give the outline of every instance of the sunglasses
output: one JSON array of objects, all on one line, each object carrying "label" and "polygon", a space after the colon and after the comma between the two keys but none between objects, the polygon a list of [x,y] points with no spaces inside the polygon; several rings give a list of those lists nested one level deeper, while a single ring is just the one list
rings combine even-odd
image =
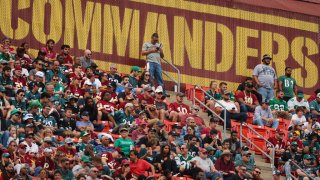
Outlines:
[{"label": "sunglasses", "polygon": [[145,76],[151,76],[149,74],[145,74]]},{"label": "sunglasses", "polygon": [[200,110],[198,109],[193,109],[198,112]]},{"label": "sunglasses", "polygon": [[129,164],[125,164],[124,167],[129,167]]},{"label": "sunglasses", "polygon": [[74,144],[72,143],[67,143],[67,145],[72,146]]},{"label": "sunglasses", "polygon": [[259,171],[254,171],[258,174],[261,174],[261,172]]},{"label": "sunglasses", "polygon": [[60,79],[52,79],[52,81],[58,81]]},{"label": "sunglasses", "polygon": [[20,94],[20,96],[25,97],[25,94]]},{"label": "sunglasses", "polygon": [[37,64],[42,66],[44,64],[41,63],[39,63]]}]

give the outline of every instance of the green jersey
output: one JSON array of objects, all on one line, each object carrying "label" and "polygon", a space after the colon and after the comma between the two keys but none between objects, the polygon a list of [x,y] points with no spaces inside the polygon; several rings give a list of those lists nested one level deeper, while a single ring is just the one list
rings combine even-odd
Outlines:
[{"label": "green jersey", "polygon": [[9,77],[5,78],[3,78],[5,77],[1,75],[0,78],[0,84],[3,86],[9,85],[13,85],[14,82],[13,82],[12,78]]},{"label": "green jersey", "polygon": [[53,116],[49,116],[45,117],[44,115],[39,115],[39,117],[37,119],[44,125],[42,126],[49,127],[56,127],[57,125],[55,118]]},{"label": "green jersey", "polygon": [[11,120],[7,120],[6,124],[8,128],[10,127],[23,128],[23,124],[20,122],[14,122]]},{"label": "green jersey", "polygon": [[[8,60],[10,60],[10,56],[6,56],[4,52],[1,52],[0,55],[0,60],[10,61]],[[16,59],[14,54],[12,54],[10,53],[12,60],[15,60]]]},{"label": "green jersey", "polygon": [[278,78],[278,81],[282,82],[282,90],[284,93],[285,97],[293,97],[294,95],[294,88],[296,85],[296,80],[291,77],[288,77],[284,75]]},{"label": "green jersey", "polygon": [[288,107],[286,102],[283,100],[278,100],[275,98],[274,98],[269,101],[269,102],[271,110],[286,111],[288,111]]},{"label": "green jersey", "polygon": [[317,100],[315,100],[309,103],[310,109],[311,110],[317,110],[315,111],[320,112],[320,103],[317,102]]},{"label": "green jersey", "polygon": [[120,110],[118,112],[117,110],[114,114],[114,118],[117,124],[118,125],[122,124],[126,124],[131,125],[132,123],[135,119],[132,115],[129,115],[127,116],[124,111]]},{"label": "green jersey", "polygon": [[128,138],[124,139],[122,138],[123,137],[119,138],[115,141],[114,146],[115,147],[116,147],[120,148],[122,152],[126,155],[129,155],[131,149],[133,149],[134,145],[134,141]]},{"label": "green jersey", "polygon": [[10,105],[13,105],[16,109],[26,111],[27,107],[27,104],[25,99],[24,99],[20,102],[17,101],[15,97],[11,97],[9,100]]}]

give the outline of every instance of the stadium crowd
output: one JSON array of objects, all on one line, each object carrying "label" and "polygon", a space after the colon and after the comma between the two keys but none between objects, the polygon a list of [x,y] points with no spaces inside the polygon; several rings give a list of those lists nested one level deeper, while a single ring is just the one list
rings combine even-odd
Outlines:
[{"label": "stadium crowd", "polygon": [[[232,131],[230,137],[222,141],[222,133],[217,128],[222,119],[210,113],[207,119],[200,118],[199,113],[202,109],[197,105],[189,106],[184,103],[185,94],[180,92],[175,95],[175,102],[169,102],[161,75],[161,65],[156,61],[164,56],[157,34],[153,34],[150,42],[143,45],[142,54],[147,56],[148,67],[144,70],[137,66],[132,66],[131,71],[126,74],[118,73],[117,64],[111,64],[109,71],[102,71],[94,61],[90,50],[85,50],[82,57],[73,57],[69,54],[70,46],[64,44],[59,48],[52,39],[48,40],[45,47],[40,48],[36,57],[29,52],[29,43],[11,44],[11,39],[4,37],[0,50],[0,112],[1,122],[0,153],[1,157],[0,170],[0,179],[41,179],[68,180],[77,179],[81,180],[112,179],[227,179],[231,180],[244,179],[261,179],[261,169],[256,165],[251,148],[245,145],[241,146],[238,133],[231,125],[233,121],[247,122],[249,113],[253,114],[253,124],[275,129],[275,136],[269,137],[269,141],[275,146],[276,162],[277,171],[264,179],[278,178],[281,173],[289,179],[292,172],[301,179],[308,179],[307,174],[313,177],[318,177],[319,146],[320,89],[316,90],[314,95],[306,100],[302,91],[297,89],[295,80],[291,77],[292,69],[287,67],[283,76],[277,77],[274,70],[269,64],[272,59],[269,55],[263,56],[262,62],[253,70],[253,78],[249,77],[233,92],[227,89],[227,83],[212,81],[205,96],[205,103],[216,113],[226,120],[227,129]],[[287,129],[279,128],[280,119],[289,121]],[[296,167],[292,162],[296,162],[301,168]],[[266,150],[272,152],[272,148],[268,146]],[[227,110],[224,118],[224,106]]]}]

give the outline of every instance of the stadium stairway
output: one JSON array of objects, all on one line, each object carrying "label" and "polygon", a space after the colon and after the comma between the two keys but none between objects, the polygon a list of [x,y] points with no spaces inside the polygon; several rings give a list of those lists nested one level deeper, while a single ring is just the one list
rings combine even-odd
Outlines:
[{"label": "stadium stairway", "polygon": [[[271,180],[272,178],[272,171],[270,163],[265,163],[265,159],[263,159],[261,155],[256,155],[255,156],[254,151],[251,151],[254,156],[255,161],[257,166],[261,168],[262,172],[261,177],[265,180]],[[199,114],[200,117],[204,119],[207,125],[209,124],[209,118],[206,112],[200,111]],[[170,91],[168,91],[166,92],[170,95],[169,100],[170,102],[174,102],[176,101],[176,97],[174,92]],[[192,101],[190,101],[186,98],[184,98],[184,103],[190,106],[191,108],[192,104]],[[218,126],[218,128],[223,134],[223,126]],[[228,139],[230,136],[230,131],[227,131],[226,135]],[[285,177],[281,177],[280,179],[285,179]]]}]

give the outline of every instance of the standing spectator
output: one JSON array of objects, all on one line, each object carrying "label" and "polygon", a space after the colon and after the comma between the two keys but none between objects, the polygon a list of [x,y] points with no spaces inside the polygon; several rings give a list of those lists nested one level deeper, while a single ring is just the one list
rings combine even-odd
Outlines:
[{"label": "standing spectator", "polygon": [[254,115],[253,123],[259,126],[264,126],[271,127],[277,129],[279,123],[278,119],[273,118],[272,112],[270,107],[269,106],[269,102],[265,102],[265,100],[262,104],[256,107]]},{"label": "standing spectator", "polygon": [[238,103],[239,101],[240,107],[240,112],[254,112],[255,109],[259,104],[257,97],[252,93],[253,85],[254,84],[247,83],[244,91],[240,91],[236,96]]},{"label": "standing spectator", "polygon": [[316,115],[319,121],[320,118],[320,92],[319,92],[316,97],[316,99],[309,103],[310,107],[311,114],[312,113],[315,117]]},{"label": "standing spectator", "polygon": [[[121,137],[116,140],[114,144],[114,147],[118,148],[117,147],[121,149],[121,150],[124,154],[124,155],[128,156],[130,152],[130,150],[132,150],[134,146],[134,141],[131,140],[129,136],[128,138],[128,130],[127,128],[124,128],[120,129],[120,131]],[[131,154],[130,155],[131,157]]]},{"label": "standing spectator", "polygon": [[229,150],[224,150],[221,156],[215,163],[215,165],[216,169],[220,172],[222,172],[223,178],[226,178],[232,176],[234,173],[235,175],[235,166],[231,158],[232,154]]},{"label": "standing spectator", "polygon": [[269,101],[270,107],[272,111],[273,115],[273,117],[278,118],[283,118],[288,120],[292,118],[291,117],[292,115],[288,112],[288,108],[287,103],[283,100],[284,94],[281,90],[277,90],[276,93],[276,97],[275,97]]},{"label": "standing spectator", "polygon": [[279,77],[278,80],[279,86],[279,90],[283,91],[284,93],[284,101],[288,102],[293,96],[294,98],[294,94],[297,94],[297,90],[296,81],[295,79],[291,77],[292,72],[292,68],[290,67],[286,67],[285,70],[285,75]]},{"label": "standing spectator", "polygon": [[303,91],[299,90],[297,91],[297,95],[289,100],[287,103],[288,107],[290,113],[295,113],[296,108],[300,107],[303,108],[305,114],[310,112],[310,109],[308,101],[304,99],[304,95]]},{"label": "standing spectator", "polygon": [[84,52],[84,56],[80,57],[80,63],[82,67],[86,69],[87,68],[91,66],[93,62],[92,58],[91,60],[92,55],[91,51],[88,49],[87,48]]},{"label": "standing spectator", "polygon": [[258,91],[262,96],[262,101],[269,100],[273,98],[274,96],[274,88],[278,87],[277,86],[277,77],[274,68],[270,67],[269,65],[271,60],[272,60],[271,56],[267,55],[264,55],[262,59],[263,64],[260,64],[255,67],[253,71],[253,77],[255,81],[259,88],[258,87]]},{"label": "standing spectator", "polygon": [[146,56],[147,66],[147,71],[149,71],[150,72],[151,80],[156,80],[157,82],[157,86],[162,86],[164,90],[164,84],[162,76],[162,73],[161,60],[164,56],[162,43],[159,43],[159,37],[157,33],[153,33],[151,37],[151,42],[147,42],[143,44],[142,51],[141,55]]},{"label": "standing spectator", "polygon": [[[230,99],[230,92],[228,91],[224,91],[223,100],[219,100],[218,103],[215,104],[217,114],[221,114],[220,115],[224,120],[224,110],[223,105],[226,109],[226,118],[225,116],[226,121],[225,124],[227,129],[230,129],[231,127],[231,119],[233,119],[237,120],[241,122],[246,122],[247,118],[247,113],[243,112],[240,112],[240,109],[238,103],[237,105],[232,101]],[[221,103],[222,105],[222,106],[220,105]]]},{"label": "standing spectator", "polygon": [[202,148],[200,150],[200,155],[193,158],[191,162],[197,167],[201,169],[205,174],[204,179],[208,178],[212,180],[215,180],[220,177],[221,178],[222,176],[217,170],[214,165],[212,161],[208,157],[208,153],[206,149]]},{"label": "standing spectator", "polygon": [[139,178],[144,177],[145,172],[151,169],[152,173],[152,175],[148,177],[154,177],[155,173],[155,169],[153,165],[152,165],[146,161],[138,158],[138,152],[135,150],[131,150],[129,154],[130,156],[130,170],[133,175]]},{"label": "standing spectator", "polygon": [[120,75],[116,73],[118,72],[117,65],[115,64],[110,64],[110,71],[107,76],[108,80],[112,82],[116,82],[114,83],[118,84],[122,82],[122,79]]}]

